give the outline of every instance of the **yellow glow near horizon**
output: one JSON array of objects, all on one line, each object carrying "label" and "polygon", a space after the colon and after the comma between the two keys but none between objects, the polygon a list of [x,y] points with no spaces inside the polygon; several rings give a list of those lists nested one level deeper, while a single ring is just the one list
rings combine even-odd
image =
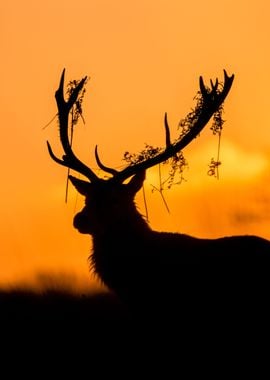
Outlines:
[{"label": "yellow glow near horizon", "polygon": [[[270,131],[269,65],[270,61],[269,38],[270,28],[269,21],[270,3],[266,0],[222,0],[218,1],[140,0],[131,3],[124,0],[82,0],[77,4],[70,0],[48,0],[42,3],[31,0],[15,1],[0,4],[2,68],[1,87],[1,171],[2,179],[0,199],[2,216],[1,222],[0,285],[36,281],[40,273],[74,275],[91,287],[94,282],[88,276],[87,257],[91,248],[91,239],[76,232],[72,226],[73,214],[82,206],[82,198],[76,206],[74,189],[70,189],[70,202],[64,203],[66,172],[50,160],[45,143],[47,138],[59,152],[57,122],[42,129],[57,112],[54,97],[62,69],[66,66],[66,80],[79,79],[86,75],[90,77],[84,102],[86,125],[78,125],[75,137],[76,152],[95,168],[94,145],[99,145],[103,161],[111,166],[121,166],[124,151],[137,152],[147,143],[160,146],[164,145],[163,115],[167,110],[173,135],[178,121],[187,114],[194,105],[193,97],[198,89],[198,78],[202,74],[207,84],[210,78],[223,80],[223,69],[235,74],[235,81],[225,104],[225,123],[221,146],[220,180],[216,181],[206,175],[208,161],[216,152],[216,146],[209,132],[205,132],[188,147],[185,152],[190,165],[187,182],[165,193],[172,214],[167,214],[158,193],[151,194],[151,184],[156,178],[155,169],[149,171],[146,186],[149,205],[151,226],[161,230],[182,231],[201,236],[218,236],[224,234],[251,233],[270,238],[268,214],[270,201],[269,185]],[[142,195],[138,194],[138,206],[143,210]]]}]

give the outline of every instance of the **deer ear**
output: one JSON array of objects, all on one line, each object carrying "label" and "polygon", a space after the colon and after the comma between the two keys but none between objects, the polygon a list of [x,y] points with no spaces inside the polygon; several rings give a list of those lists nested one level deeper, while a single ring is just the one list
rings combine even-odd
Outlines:
[{"label": "deer ear", "polygon": [[127,185],[131,191],[135,194],[140,190],[143,185],[143,183],[145,179],[146,175],[146,171],[145,170],[141,170],[133,176]]},{"label": "deer ear", "polygon": [[86,196],[89,192],[90,186],[91,188],[91,183],[77,178],[71,175],[69,175],[69,179],[78,192],[82,195]]}]

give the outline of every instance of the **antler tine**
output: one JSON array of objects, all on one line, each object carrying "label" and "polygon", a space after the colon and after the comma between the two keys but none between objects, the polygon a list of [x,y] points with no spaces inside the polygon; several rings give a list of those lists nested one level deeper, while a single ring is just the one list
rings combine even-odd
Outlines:
[{"label": "antler tine", "polygon": [[99,180],[99,179],[93,171],[81,161],[78,159],[72,150],[69,139],[68,134],[68,119],[69,113],[85,83],[87,79],[87,76],[82,79],[79,83],[73,90],[67,102],[64,98],[64,90],[65,68],[62,73],[58,89],[56,90],[55,95],[56,100],[58,109],[58,113],[60,132],[60,139],[63,149],[65,153],[62,157],[62,159],[58,158],[53,152],[51,146],[47,140],[47,145],[49,153],[52,159],[57,163],[72,169],[82,174],[86,177],[92,182]]},{"label": "antler tine", "polygon": [[218,80],[217,77],[215,82],[214,84],[211,78],[210,80],[211,86],[213,91],[216,91],[218,87]]},{"label": "antler tine", "polygon": [[165,112],[164,120],[165,134],[166,147],[167,149],[171,146],[170,131],[170,130],[167,118],[167,112]]},{"label": "antler tine", "polygon": [[95,155],[96,161],[100,169],[101,169],[105,172],[107,172],[113,175],[117,175],[118,173],[118,171],[112,168],[105,166],[101,161],[98,154],[98,147],[96,144],[95,149]]},{"label": "antler tine", "polygon": [[156,155],[141,162],[127,166],[126,168],[119,172],[115,173],[112,179],[116,179],[122,181],[142,170],[145,170],[160,163],[165,161],[187,146],[201,132],[215,112],[216,112],[224,101],[230,90],[234,79],[234,75],[228,76],[226,70],[224,70],[224,81],[223,88],[219,91],[217,91],[218,85],[218,80],[216,80],[214,84],[211,80],[211,89],[208,89],[205,85],[202,76],[199,77],[200,92],[202,97],[202,104],[200,112],[190,129],[184,136],[172,144],[170,138],[170,132],[166,112],[164,121],[166,136],[166,146],[164,150]]},{"label": "antler tine", "polygon": [[206,98],[208,94],[208,92],[205,85],[204,84],[203,77],[201,76],[200,75],[199,80],[200,91],[204,99],[205,98]]}]

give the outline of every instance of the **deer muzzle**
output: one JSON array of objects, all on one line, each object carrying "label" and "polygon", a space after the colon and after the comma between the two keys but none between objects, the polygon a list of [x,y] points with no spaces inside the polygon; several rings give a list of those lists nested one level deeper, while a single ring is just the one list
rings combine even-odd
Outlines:
[{"label": "deer muzzle", "polygon": [[79,232],[84,234],[91,233],[90,229],[90,225],[89,220],[86,214],[83,211],[76,214],[73,220],[73,225]]}]

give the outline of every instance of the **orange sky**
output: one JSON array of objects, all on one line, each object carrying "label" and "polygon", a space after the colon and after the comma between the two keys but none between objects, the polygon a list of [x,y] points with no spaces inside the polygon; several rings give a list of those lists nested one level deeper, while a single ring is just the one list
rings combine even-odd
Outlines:
[{"label": "orange sky", "polygon": [[[12,0],[0,3],[1,83],[1,147],[0,151],[2,182],[0,190],[1,224],[0,285],[35,282],[40,284],[59,283],[69,286],[92,286],[93,282],[88,272],[87,258],[91,243],[90,237],[81,235],[71,227],[74,213],[84,203],[80,197],[76,204],[76,192],[71,188],[68,205],[64,203],[66,170],[52,162],[47,153],[46,140],[58,149],[56,122],[43,130],[44,125],[57,113],[54,97],[62,69],[66,67],[68,80],[90,76],[84,103],[85,126],[79,123],[75,137],[76,150],[82,158],[95,168],[93,148],[98,143],[102,160],[110,166],[121,166],[124,151],[138,152],[147,143],[160,146],[164,144],[163,115],[167,110],[172,131],[176,131],[177,122],[187,114],[194,105],[193,97],[198,89],[198,76],[203,75],[206,81],[217,76],[222,80],[224,67],[230,74],[235,73],[235,80],[225,105],[225,124],[222,138],[220,180],[206,176],[207,166],[211,158],[216,155],[217,141],[207,130],[185,150],[189,166],[185,183],[167,192],[166,197],[171,213],[167,213],[158,193],[151,194],[151,184],[158,183],[157,170],[149,171],[146,186],[147,199],[151,226],[156,229],[183,232],[199,236],[214,237],[227,234],[251,233],[270,238],[270,192],[269,188],[270,134],[270,97],[269,0],[227,0],[184,1],[174,0],[83,0],[76,2],[69,0],[49,0],[45,2]],[[138,203],[143,213],[142,194],[138,194]]]}]

